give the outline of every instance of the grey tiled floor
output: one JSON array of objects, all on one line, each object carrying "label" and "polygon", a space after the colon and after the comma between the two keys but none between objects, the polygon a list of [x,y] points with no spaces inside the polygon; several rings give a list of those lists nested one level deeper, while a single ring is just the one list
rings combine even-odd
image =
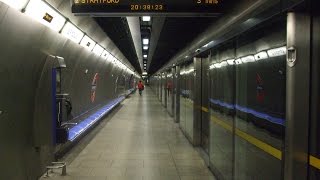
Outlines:
[{"label": "grey tiled floor", "polygon": [[147,87],[141,98],[137,93],[132,95],[122,103],[123,105],[119,111],[106,123],[90,142],[67,167],[68,175],[64,177],[60,176],[56,173],[52,174],[50,178],[41,178],[46,179],[89,180],[214,180],[214,178],[195,149],[189,143],[182,133],[177,124],[175,124],[164,108],[157,99],[153,92]]}]

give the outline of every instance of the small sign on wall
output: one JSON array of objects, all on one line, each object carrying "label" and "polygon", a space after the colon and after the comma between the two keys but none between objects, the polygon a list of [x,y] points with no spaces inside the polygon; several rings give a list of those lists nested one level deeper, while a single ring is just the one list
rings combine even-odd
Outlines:
[{"label": "small sign on wall", "polygon": [[87,50],[92,51],[92,50],[94,47],[96,43],[90,38],[88,36],[84,36],[80,44],[82,46],[86,48]]},{"label": "small sign on wall", "polygon": [[100,74],[96,73],[92,81],[91,88],[91,96],[90,98],[92,103],[96,102],[95,101],[96,93],[97,85],[99,77],[99,75]]},{"label": "small sign on wall", "polygon": [[76,26],[69,22],[67,22],[63,29],[61,33],[66,37],[70,39],[76,43],[79,43],[84,35],[84,33],[76,27]]},{"label": "small sign on wall", "polygon": [[49,14],[47,13],[46,12],[43,18],[45,20],[50,23],[52,22],[53,18],[54,17]]},{"label": "small sign on wall", "polygon": [[31,0],[26,8],[26,14],[30,16],[32,18],[36,20],[42,24],[54,30],[55,31],[60,31],[64,25],[66,20],[62,15],[53,8],[43,1],[35,1],[33,0],[32,2]]}]

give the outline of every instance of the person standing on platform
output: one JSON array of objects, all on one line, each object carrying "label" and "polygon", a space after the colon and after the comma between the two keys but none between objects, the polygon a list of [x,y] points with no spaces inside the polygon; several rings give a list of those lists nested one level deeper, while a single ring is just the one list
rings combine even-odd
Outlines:
[{"label": "person standing on platform", "polygon": [[138,84],[138,88],[140,96],[142,95],[142,91],[144,90],[144,86],[141,80],[140,80]]}]

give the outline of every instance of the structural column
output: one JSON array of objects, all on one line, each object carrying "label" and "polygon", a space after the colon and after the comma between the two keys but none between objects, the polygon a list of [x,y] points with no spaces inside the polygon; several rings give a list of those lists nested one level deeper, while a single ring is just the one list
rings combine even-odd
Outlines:
[{"label": "structural column", "polygon": [[284,160],[284,179],[296,180],[307,179],[308,173],[308,158],[309,160],[308,149],[309,109],[310,73],[310,36],[311,32],[310,28],[311,26],[309,13],[300,12],[289,12],[287,19],[287,79],[286,86],[287,84],[286,103],[286,124],[285,147],[285,154],[283,154]]}]

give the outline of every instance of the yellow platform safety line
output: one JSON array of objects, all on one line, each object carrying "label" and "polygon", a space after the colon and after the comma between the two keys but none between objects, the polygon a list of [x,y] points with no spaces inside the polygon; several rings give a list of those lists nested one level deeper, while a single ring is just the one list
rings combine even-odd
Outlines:
[{"label": "yellow platform safety line", "polygon": [[277,149],[270,145],[261,141],[258,139],[240,130],[236,129],[235,131],[236,135],[237,135],[242,138],[259,148],[271,155],[280,160],[282,160],[282,152],[278,149]]},{"label": "yellow platform safety line", "polygon": [[204,107],[201,107],[201,110],[205,112],[209,112],[208,108]]},{"label": "yellow platform safety line", "polygon": [[[238,129],[235,129],[235,134],[245,140],[257,147],[271,155],[280,160],[281,160],[282,154],[283,153],[279,150],[266,143],[265,143],[258,139]],[[213,122],[219,125],[229,131],[232,132],[232,126],[213,116],[212,115],[211,119]]]},{"label": "yellow platform safety line", "polygon": [[[280,160],[282,160],[282,152],[278,149],[277,149],[270,145],[248,134],[236,128],[235,129],[235,134],[248,142],[262,150]],[[211,120],[215,123],[219,125],[230,132],[232,132],[232,126],[225,122],[213,116],[211,116]],[[317,158],[311,155],[309,157],[309,164],[314,167],[320,170],[320,159]],[[202,107],[202,109],[204,112],[208,112],[208,108],[204,107]]]},{"label": "yellow platform safety line", "polygon": [[[282,160],[282,152],[278,149],[244,132],[236,128],[235,129],[235,134],[253,145],[271,155],[276,158],[280,160]],[[229,124],[213,116],[211,116],[211,121],[212,121],[225,129],[230,132],[234,131],[233,130],[233,127]],[[309,157],[309,164],[315,168],[319,169],[320,171],[320,159],[311,155]],[[205,112],[209,112],[209,109],[205,107],[201,107],[200,109]],[[191,106],[190,101],[187,101],[187,106],[190,106],[191,109],[194,106]]]},{"label": "yellow platform safety line", "polygon": [[309,158],[309,164],[314,167],[318,169],[320,169],[320,159],[319,159],[315,157],[310,155]]}]

